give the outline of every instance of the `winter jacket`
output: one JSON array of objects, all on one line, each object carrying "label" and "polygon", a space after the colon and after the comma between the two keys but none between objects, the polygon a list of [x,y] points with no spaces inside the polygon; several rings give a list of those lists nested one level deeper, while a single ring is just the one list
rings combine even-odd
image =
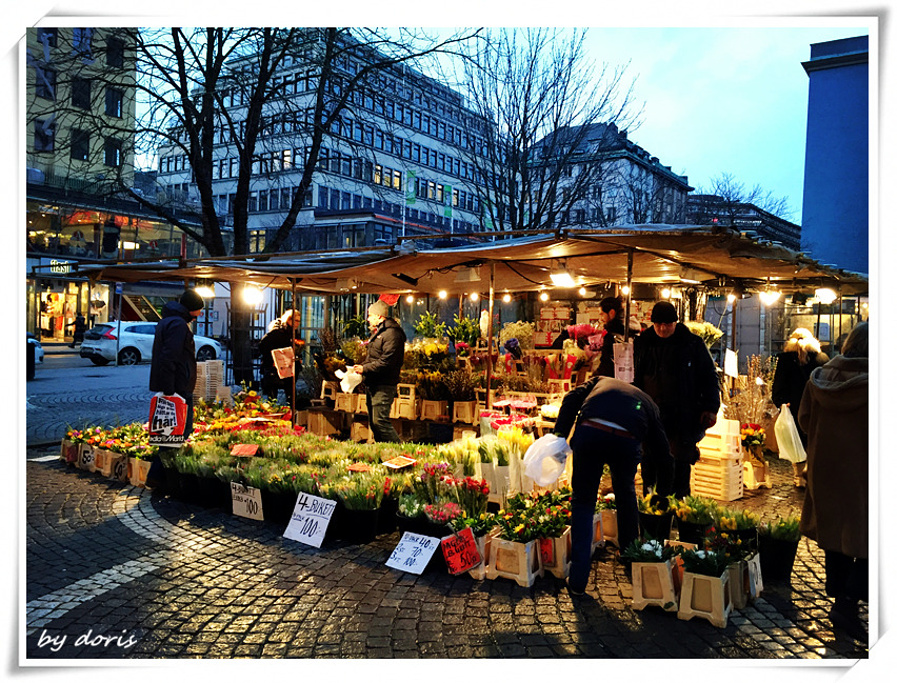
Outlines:
[{"label": "winter jacket", "polygon": [[604,334],[600,352],[599,364],[595,374],[602,376],[615,377],[614,350],[615,335],[619,335],[620,339],[624,336],[625,330],[621,320],[615,317],[604,325]]},{"label": "winter jacket", "polygon": [[386,318],[376,329],[369,340],[367,346],[367,356],[362,366],[362,373],[365,383],[369,387],[384,385],[395,385],[399,383],[401,368],[404,360],[405,344],[407,338],[399,323],[390,318]]},{"label": "winter jacket", "polygon": [[837,551],[851,557],[868,558],[868,515],[869,495],[868,472],[869,449],[868,418],[868,359],[837,356],[823,366],[813,371],[807,384],[797,420],[808,436],[807,459],[807,484],[800,525],[802,534],[815,540],[822,549]]},{"label": "winter jacket", "polygon": [[190,326],[192,319],[188,310],[177,301],[166,303],[162,310],[162,319],[156,326],[153,344],[149,383],[150,391],[171,395],[176,393],[187,399],[193,394],[196,382],[196,366],[194,336]]},{"label": "winter jacket", "polygon": [[[776,407],[780,407],[784,404],[788,403],[796,423],[797,421],[801,399],[806,385],[813,370],[829,360],[827,355],[823,353],[807,352],[807,362],[801,365],[797,351],[787,351],[777,355],[776,367],[771,390],[771,399]],[[798,432],[806,448],[806,435],[798,426]]]},{"label": "winter jacket", "polygon": [[[280,381],[273,359],[272,350],[290,347],[292,343],[291,337],[292,331],[292,326],[285,325],[278,320],[264,336],[259,343],[259,350],[261,358],[261,368],[263,381]],[[295,360],[294,377],[301,365],[298,353]]]},{"label": "winter jacket", "polygon": [[594,376],[589,380],[574,388],[564,396],[553,433],[566,438],[575,424],[587,419],[596,418],[616,424],[630,433],[635,440],[642,444],[643,456],[651,459],[658,474],[657,491],[663,497],[672,492],[673,461],[670,454],[670,447],[664,431],[658,407],[647,394],[627,382],[604,376]]},{"label": "winter jacket", "polygon": [[658,405],[666,434],[677,459],[695,462],[698,456],[695,444],[703,438],[707,425],[702,423],[702,412],[716,415],[720,406],[719,381],[714,363],[703,340],[691,332],[686,325],[678,322],[672,335],[665,339],[659,337],[652,326],[634,338],[634,384],[646,392]]}]

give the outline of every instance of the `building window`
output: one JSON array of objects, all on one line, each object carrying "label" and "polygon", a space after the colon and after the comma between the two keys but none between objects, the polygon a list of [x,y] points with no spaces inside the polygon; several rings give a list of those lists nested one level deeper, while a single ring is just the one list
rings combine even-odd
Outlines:
[{"label": "building window", "polygon": [[74,54],[85,59],[92,59],[92,46],[93,28],[73,28],[73,50]]},{"label": "building window", "polygon": [[249,249],[250,253],[259,253],[264,250],[266,238],[266,230],[251,230],[249,236]]},{"label": "building window", "polygon": [[91,103],[91,80],[78,77],[73,77],[71,85],[71,102],[72,106],[84,109],[90,109]]},{"label": "building window", "polygon": [[107,43],[106,62],[107,66],[118,68],[122,68],[124,65],[124,43],[121,39],[115,38],[110,38]]},{"label": "building window", "polygon": [[72,129],[71,136],[71,151],[70,156],[72,160],[87,161],[89,156],[90,136],[89,132],[77,129]]},{"label": "building window", "polygon": [[107,116],[111,116],[117,118],[121,118],[123,113],[122,109],[123,103],[123,92],[113,88],[106,88],[105,105],[105,112]]},{"label": "building window", "polygon": [[55,123],[53,119],[46,119],[44,120],[36,120],[34,126],[34,152],[52,152],[55,148]]},{"label": "building window", "polygon": [[47,67],[37,66],[35,69],[35,93],[36,97],[55,101],[56,85],[56,71]]},{"label": "building window", "polygon": [[104,148],[104,162],[106,166],[115,167],[120,167],[122,164],[122,144],[120,141],[110,138],[105,141]]}]

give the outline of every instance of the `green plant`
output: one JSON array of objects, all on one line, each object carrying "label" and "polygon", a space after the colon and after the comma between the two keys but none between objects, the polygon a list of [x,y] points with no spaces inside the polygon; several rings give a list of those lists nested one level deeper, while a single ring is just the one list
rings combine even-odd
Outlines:
[{"label": "green plant", "polygon": [[652,492],[651,492],[646,495],[638,499],[638,510],[643,513],[653,515],[661,515],[667,513],[669,508],[661,503],[662,497]]},{"label": "green plant", "polygon": [[446,323],[438,323],[436,314],[429,311],[423,313],[413,327],[416,334],[421,337],[428,338],[434,338],[439,339],[446,335]]},{"label": "green plant", "polygon": [[706,576],[717,577],[721,576],[730,562],[729,558],[723,553],[702,549],[683,549],[680,554],[685,571]]},{"label": "green plant", "polygon": [[758,533],[762,536],[766,536],[772,539],[795,542],[800,541],[801,533],[799,529],[800,519],[800,515],[791,515],[787,517],[780,517],[771,522],[762,522],[758,527]]},{"label": "green plant", "polygon": [[669,497],[670,504],[670,508],[678,518],[683,521],[695,524],[709,525],[714,522],[718,507],[717,502],[712,499],[704,497],[689,495],[682,499],[677,499],[673,496]]},{"label": "green plant", "polygon": [[454,321],[454,326],[447,328],[446,334],[453,343],[462,342],[474,347],[480,337],[480,332],[479,321],[470,317],[462,318],[455,316]]},{"label": "green plant", "polygon": [[451,521],[451,525],[454,531],[460,531],[465,528],[470,528],[475,537],[479,537],[484,535],[490,531],[496,526],[494,513],[484,512],[476,517],[467,517],[463,516],[455,518]]},{"label": "green plant", "polygon": [[355,337],[364,338],[368,338],[368,328],[366,320],[361,316],[356,316],[348,320],[343,327],[342,333],[344,338],[350,338]]},{"label": "green plant", "polygon": [[758,527],[760,522],[759,516],[754,512],[747,510],[736,510],[723,507],[718,507],[714,516],[714,523],[718,526],[721,531],[754,529]]},{"label": "green plant", "polygon": [[472,401],[476,400],[476,381],[473,373],[466,370],[455,370],[444,375],[444,382],[452,401]]},{"label": "green plant", "polygon": [[677,553],[677,549],[673,546],[665,545],[655,540],[651,540],[635,539],[621,552],[621,556],[635,562],[647,563],[652,562],[664,562],[674,557]]}]

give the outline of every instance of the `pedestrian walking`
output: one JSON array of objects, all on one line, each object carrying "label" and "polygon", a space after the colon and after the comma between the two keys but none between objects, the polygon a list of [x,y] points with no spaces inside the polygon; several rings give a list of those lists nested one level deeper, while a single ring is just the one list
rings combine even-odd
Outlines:
[{"label": "pedestrian walking", "polygon": [[[193,395],[196,383],[197,369],[195,354],[194,333],[189,325],[202,314],[205,300],[193,289],[187,289],[178,300],[166,303],[163,307],[161,321],[157,324],[153,343],[149,382],[149,391],[160,392],[166,396],[177,394],[187,402],[187,421],[183,436],[188,437],[193,428]],[[164,476],[161,458],[156,453],[147,476],[147,488],[164,489]]]},{"label": "pedestrian walking", "polygon": [[83,343],[84,335],[87,329],[87,325],[84,317],[80,311],[76,314],[75,320],[65,327],[73,327],[73,339],[69,347],[74,349],[76,345],[80,345]]},{"label": "pedestrian walking", "polygon": [[[783,351],[776,356],[776,364],[771,393],[772,402],[780,409],[789,408],[796,424],[802,397],[811,373],[817,368],[828,362],[829,358],[821,349],[819,341],[806,328],[797,328],[791,334],[783,347]],[[802,487],[806,485],[805,462],[801,463],[792,463],[795,486]],[[798,433],[805,450],[807,446],[807,434],[797,425]]]},{"label": "pedestrian walking", "polygon": [[[697,444],[703,437],[707,429],[715,425],[720,405],[720,389],[715,365],[703,340],[678,321],[678,314],[671,302],[661,301],[653,307],[651,315],[652,326],[644,331],[634,339],[634,384],[645,391],[658,406],[674,460],[674,493],[678,499],[689,495],[691,467],[700,458]],[[643,484],[645,492],[655,485],[657,477],[649,462],[642,465]]]},{"label": "pedestrian walking", "polygon": [[593,520],[599,487],[605,464],[609,466],[617,508],[619,547],[625,548],[638,537],[638,513],[635,476],[639,463],[650,462],[657,475],[657,493],[662,507],[672,490],[673,462],[658,407],[645,392],[626,382],[614,378],[596,376],[565,394],[556,422],[554,433],[564,438],[574,429],[569,443],[572,450],[572,499],[571,503],[572,553],[568,587],[573,594],[585,592],[591,565]]},{"label": "pedestrian walking", "polygon": [[854,327],[842,348],[842,353],[811,372],[798,413],[798,422],[807,434],[807,484],[800,524],[801,534],[816,541],[825,554],[825,592],[835,603],[829,615],[833,626],[846,630],[854,638],[865,639],[867,634],[858,613],[860,601],[868,602],[869,423],[868,323],[863,322]]},{"label": "pedestrian walking", "polygon": [[366,398],[371,430],[374,440],[378,442],[399,442],[400,439],[389,417],[392,404],[397,394],[397,387],[404,358],[406,335],[397,321],[388,316],[389,308],[385,302],[377,301],[368,307],[367,318],[372,334],[367,343],[367,356],[364,363],[353,366],[353,370],[363,376],[366,388]]}]

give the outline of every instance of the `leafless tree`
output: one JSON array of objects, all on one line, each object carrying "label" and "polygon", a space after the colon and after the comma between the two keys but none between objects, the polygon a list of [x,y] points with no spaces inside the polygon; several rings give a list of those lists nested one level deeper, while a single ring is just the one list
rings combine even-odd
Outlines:
[{"label": "leafless tree", "polygon": [[697,188],[695,194],[705,198],[693,213],[693,221],[700,224],[709,223],[712,219],[729,226],[735,225],[738,217],[742,215],[746,206],[751,205],[779,218],[790,220],[793,212],[789,205],[787,197],[775,197],[772,192],[764,190],[759,184],[749,189],[733,175],[729,173],[723,173],[711,179],[709,188]]},{"label": "leafless tree", "polygon": [[584,48],[585,31],[538,28],[496,29],[469,43],[461,79],[469,103],[476,115],[468,119],[466,133],[467,159],[475,168],[478,199],[486,228],[507,233],[527,229],[553,229],[570,217],[577,204],[588,198],[604,170],[595,155],[611,141],[612,125],[624,127],[637,122],[632,110],[632,84],[625,81],[626,67],[595,66],[590,62]]}]

